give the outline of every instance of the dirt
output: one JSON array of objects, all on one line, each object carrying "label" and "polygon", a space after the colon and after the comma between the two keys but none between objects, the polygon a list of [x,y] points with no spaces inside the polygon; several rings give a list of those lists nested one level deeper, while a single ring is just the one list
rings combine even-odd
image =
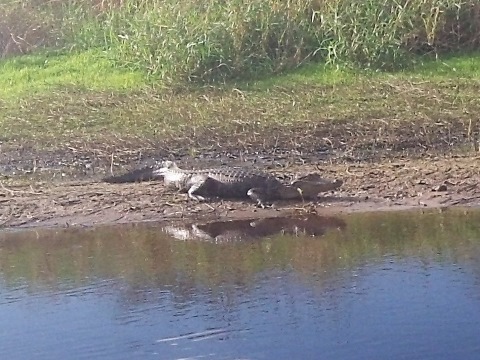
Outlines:
[{"label": "dirt", "polygon": [[276,202],[272,208],[260,209],[250,202],[217,200],[201,203],[188,200],[186,195],[173,192],[164,188],[161,182],[150,182],[127,184],[108,184],[101,182],[101,175],[85,172],[74,176],[59,172],[48,172],[49,176],[39,176],[35,174],[12,175],[0,182],[0,225],[5,228],[88,226],[132,222],[189,219],[217,220],[253,217],[257,218],[303,212],[314,212],[325,216],[343,212],[441,208],[455,206],[478,207],[480,203],[480,156],[476,153],[465,155],[427,155],[404,158],[400,156],[373,160],[337,162],[322,159],[315,164],[309,163],[282,162],[281,166],[267,166],[268,170],[280,177],[289,177],[297,173],[320,172],[327,179],[344,179],[344,184],[339,190],[319,195],[319,200],[306,202]]}]

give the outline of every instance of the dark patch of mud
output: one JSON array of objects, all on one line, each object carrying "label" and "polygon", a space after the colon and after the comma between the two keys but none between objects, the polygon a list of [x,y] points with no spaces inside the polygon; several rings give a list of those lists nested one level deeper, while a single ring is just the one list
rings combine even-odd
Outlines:
[{"label": "dark patch of mud", "polygon": [[226,164],[231,165],[256,165],[264,169],[282,169],[294,165],[331,163],[341,164],[382,161],[386,159],[420,158],[428,154],[452,153],[462,148],[473,148],[474,138],[471,133],[471,126],[463,119],[424,120],[420,119],[410,121],[389,119],[367,120],[358,119],[326,120],[320,118],[301,123],[282,125],[271,124],[263,128],[253,122],[244,124],[238,129],[210,128],[190,134],[184,133],[163,138],[130,136],[122,139],[99,135],[93,140],[85,141],[80,138],[64,139],[58,143],[34,143],[0,140],[0,174],[5,178],[33,177],[50,181],[65,180],[98,180],[105,176],[147,166],[153,166],[160,160],[168,159],[177,161],[184,165],[201,164],[206,166]]}]

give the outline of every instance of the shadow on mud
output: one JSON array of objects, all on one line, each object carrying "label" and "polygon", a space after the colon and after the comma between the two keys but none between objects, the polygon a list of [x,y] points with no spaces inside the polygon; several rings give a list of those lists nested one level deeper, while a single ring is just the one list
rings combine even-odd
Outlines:
[{"label": "shadow on mud", "polygon": [[198,240],[221,243],[253,240],[276,234],[285,234],[297,236],[322,236],[328,229],[344,229],[346,225],[344,221],[339,218],[333,217],[325,217],[311,214],[300,216],[300,215],[288,217],[275,217],[259,219],[247,219],[224,221],[216,221],[205,223],[191,223],[170,225],[162,227],[162,231],[174,238],[180,240]]}]

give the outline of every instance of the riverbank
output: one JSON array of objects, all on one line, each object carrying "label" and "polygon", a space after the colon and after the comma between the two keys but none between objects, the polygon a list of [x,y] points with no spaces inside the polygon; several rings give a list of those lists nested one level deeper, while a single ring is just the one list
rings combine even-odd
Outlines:
[{"label": "riverbank", "polygon": [[[345,181],[341,189],[321,195],[317,201],[301,202],[276,202],[273,208],[259,209],[248,201],[215,201],[204,203],[197,203],[187,199],[186,195],[165,190],[160,182],[128,184],[107,184],[91,180],[75,181],[35,182],[27,181],[22,184],[3,185],[0,189],[0,200],[2,211],[0,218],[3,227],[53,227],[86,226],[144,221],[217,220],[279,216],[295,213],[315,213],[326,215],[346,212],[446,208],[453,206],[480,207],[479,167],[480,156],[425,156],[417,159],[408,158],[345,164],[321,164],[322,174],[328,178],[342,177]],[[319,170],[315,165],[291,165],[274,174],[306,173]]]},{"label": "riverbank", "polygon": [[[376,73],[313,65],[289,74],[261,80],[218,86],[161,89],[140,74],[111,67],[97,52],[83,54],[84,67],[77,58],[43,62],[37,57],[19,57],[4,62],[3,85],[10,81],[13,96],[2,96],[0,171],[2,175],[0,194],[2,226],[67,225],[162,219],[171,216],[235,216],[251,212],[262,213],[250,204],[236,203],[191,204],[183,197],[165,193],[159,184],[110,185],[100,183],[103,176],[145,166],[167,157],[186,165],[208,166],[223,164],[254,166],[280,175],[321,170],[326,178],[341,178],[346,182],[339,192],[327,196],[346,199],[311,204],[285,204],[286,209],[295,208],[334,211],[435,206],[478,205],[478,116],[480,105],[477,95],[480,85],[476,54],[423,64],[410,72]],[[35,59],[37,80],[30,88],[20,75],[33,68],[20,69],[27,59]],[[83,68],[91,69],[76,78],[72,74]],[[445,184],[447,191],[432,190]],[[97,67],[88,68],[96,60]]]}]

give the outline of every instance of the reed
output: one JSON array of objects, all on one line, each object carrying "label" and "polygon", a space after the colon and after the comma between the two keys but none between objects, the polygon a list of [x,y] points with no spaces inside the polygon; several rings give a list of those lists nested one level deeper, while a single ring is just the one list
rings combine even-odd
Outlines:
[{"label": "reed", "polygon": [[440,55],[479,48],[480,42],[480,3],[476,0],[402,0],[398,1],[380,0],[355,1],[351,0],[215,0],[193,1],[163,0],[66,0],[3,0],[0,5],[4,11],[0,13],[0,51],[2,56],[46,49],[60,49],[64,51],[79,51],[95,48],[105,51],[116,66],[143,71],[167,83],[197,82],[201,83],[218,82],[241,78],[259,78],[296,68],[312,61],[336,64],[341,63],[363,68],[386,70],[408,67],[418,59],[418,55]]}]

